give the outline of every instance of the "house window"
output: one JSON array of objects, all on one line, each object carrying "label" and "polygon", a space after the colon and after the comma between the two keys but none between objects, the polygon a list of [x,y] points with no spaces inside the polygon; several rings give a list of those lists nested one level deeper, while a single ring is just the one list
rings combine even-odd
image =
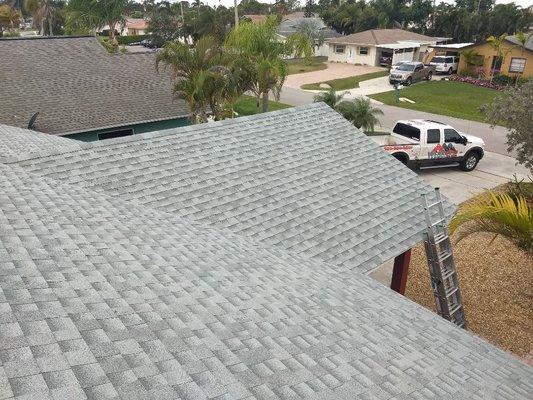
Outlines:
[{"label": "house window", "polygon": [[345,51],[345,46],[343,45],[335,45],[335,53],[344,53]]},{"label": "house window", "polygon": [[359,54],[362,55],[367,55],[369,51],[368,47],[359,47]]},{"label": "house window", "polygon": [[115,130],[99,133],[98,134],[98,140],[102,140],[121,137],[126,136],[133,135],[133,132],[134,133],[132,128],[128,129],[125,129]]},{"label": "house window", "polygon": [[524,58],[512,58],[510,63],[509,72],[512,73],[523,73],[525,69],[526,59]]}]

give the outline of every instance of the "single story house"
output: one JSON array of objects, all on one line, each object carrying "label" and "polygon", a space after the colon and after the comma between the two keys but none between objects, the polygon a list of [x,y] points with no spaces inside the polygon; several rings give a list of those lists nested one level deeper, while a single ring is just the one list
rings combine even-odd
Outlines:
[{"label": "single story house", "polygon": [[[126,18],[123,23],[116,26],[115,29],[118,34],[123,36],[144,35],[148,34],[148,30],[149,20],[142,18]],[[109,30],[109,25],[106,25],[97,32],[104,33],[108,34]]]},{"label": "single story house", "polygon": [[[470,45],[462,48],[461,51],[472,51],[479,55],[479,61],[477,66],[482,67],[484,76],[488,79],[491,75],[493,68],[497,73],[513,77],[519,76],[526,78],[533,76],[533,36],[530,35],[526,43],[522,45],[516,36],[508,36],[502,45],[502,51],[503,57],[499,56],[496,50],[487,42]],[[468,65],[466,57],[461,54],[459,64],[459,71],[464,71],[477,67],[473,65]]]},{"label": "single story house", "polygon": [[401,29],[372,29],[349,35],[328,39],[329,51],[328,60],[334,62],[340,62],[364,65],[377,66],[388,64],[393,64],[399,61],[422,61],[428,52],[428,47],[442,42],[447,40],[444,38],[436,38]]},{"label": "single story house", "polygon": [[184,101],[173,96],[171,81],[168,72],[156,73],[154,53],[109,54],[94,37],[40,37],[5,39],[0,40],[0,82],[1,92],[0,123],[33,129],[50,134],[67,136],[79,140],[90,141],[159,130],[188,124],[188,107]]},{"label": "single story house", "polygon": [[353,399],[357,398],[470,399],[495,398],[528,399],[533,389],[533,369],[510,355],[373,280],[367,273],[387,258],[403,252],[421,239],[425,224],[418,197],[430,187],[325,104],[312,104],[304,107],[86,144],[19,128],[0,126],[0,289],[0,398],[233,399]]}]

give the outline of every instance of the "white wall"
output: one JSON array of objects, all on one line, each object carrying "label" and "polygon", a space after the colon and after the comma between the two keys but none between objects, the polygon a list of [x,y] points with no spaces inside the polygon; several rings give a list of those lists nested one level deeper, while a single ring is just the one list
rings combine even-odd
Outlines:
[{"label": "white wall", "polygon": [[[344,53],[335,53],[335,44],[329,44],[329,48],[328,61],[337,62],[341,62],[355,64],[377,66],[377,51],[376,47],[372,46],[345,45],[345,49]],[[368,47],[368,55],[360,54],[360,47]]]}]

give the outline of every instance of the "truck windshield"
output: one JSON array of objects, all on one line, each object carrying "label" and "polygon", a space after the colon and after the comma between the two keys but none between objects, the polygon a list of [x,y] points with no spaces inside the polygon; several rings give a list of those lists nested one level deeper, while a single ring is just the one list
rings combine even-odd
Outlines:
[{"label": "truck windshield", "polygon": [[446,58],[444,57],[435,57],[430,61],[433,63],[444,63],[446,62]]},{"label": "truck windshield", "polygon": [[396,69],[402,71],[413,71],[415,67],[414,65],[404,64],[399,64]]},{"label": "truck windshield", "polygon": [[420,131],[418,128],[402,123],[397,123],[394,128],[393,131],[394,133],[405,137],[411,139],[419,141],[420,139]]}]

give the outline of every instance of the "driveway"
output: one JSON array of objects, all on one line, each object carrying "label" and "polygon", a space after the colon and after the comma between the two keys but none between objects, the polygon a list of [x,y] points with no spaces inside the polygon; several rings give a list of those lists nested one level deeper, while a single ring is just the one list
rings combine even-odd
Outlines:
[{"label": "driveway", "polygon": [[383,68],[370,66],[360,66],[344,63],[327,63],[327,69],[298,74],[295,74],[287,76],[284,86],[292,88],[299,89],[301,85],[305,84],[321,82],[329,80],[361,75],[384,70]]}]

